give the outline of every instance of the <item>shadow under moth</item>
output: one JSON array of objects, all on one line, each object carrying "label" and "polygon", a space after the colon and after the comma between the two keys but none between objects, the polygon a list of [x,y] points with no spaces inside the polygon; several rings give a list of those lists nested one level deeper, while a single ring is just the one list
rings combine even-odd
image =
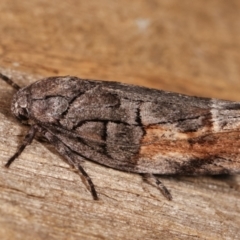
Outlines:
[{"label": "shadow under moth", "polygon": [[221,100],[188,96],[180,94],[114,82],[104,81],[86,80],[70,76],[45,78],[26,87],[21,88],[5,75],[0,74],[0,78],[9,84],[17,90],[12,100],[11,111],[22,123],[26,123],[31,127],[18,151],[9,159],[5,166],[8,167],[34,139],[37,132],[46,138],[65,159],[68,164],[79,172],[87,181],[93,198],[97,200],[98,196],[92,181],[82,166],[83,160],[89,160],[111,168],[123,171],[141,174],[148,181],[155,184],[167,199],[171,200],[172,196],[168,190],[155,175],[203,175],[232,174],[240,172],[240,103]]}]

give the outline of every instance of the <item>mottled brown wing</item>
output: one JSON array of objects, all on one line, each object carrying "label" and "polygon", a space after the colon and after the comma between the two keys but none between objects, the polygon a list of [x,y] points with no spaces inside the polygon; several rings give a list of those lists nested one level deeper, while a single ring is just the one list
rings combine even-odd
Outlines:
[{"label": "mottled brown wing", "polygon": [[[240,147],[239,129],[240,125],[240,104],[232,102],[210,99],[193,97],[151,89],[111,82],[82,80],[77,78],[65,77],[49,81],[47,89],[44,94],[39,92],[42,83],[46,88],[46,82],[41,81],[31,87],[33,101],[32,106],[33,118],[39,120],[43,126],[54,134],[69,147],[86,158],[104,165],[121,170],[143,173],[148,172],[156,174],[214,174],[236,172],[240,169],[239,151]],[[55,87],[58,80],[57,89]]]}]

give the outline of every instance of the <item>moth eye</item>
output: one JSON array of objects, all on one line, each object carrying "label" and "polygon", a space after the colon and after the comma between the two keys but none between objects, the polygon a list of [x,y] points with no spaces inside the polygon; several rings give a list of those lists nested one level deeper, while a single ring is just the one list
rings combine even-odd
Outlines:
[{"label": "moth eye", "polygon": [[19,113],[18,118],[21,120],[28,120],[28,113],[26,109],[27,108],[22,108],[20,112]]}]

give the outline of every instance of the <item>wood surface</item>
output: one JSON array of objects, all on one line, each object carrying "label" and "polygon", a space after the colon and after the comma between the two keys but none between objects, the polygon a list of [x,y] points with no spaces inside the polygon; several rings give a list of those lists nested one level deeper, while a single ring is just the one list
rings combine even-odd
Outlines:
[{"label": "wood surface", "polygon": [[[12,78],[21,86],[25,86],[42,77],[57,75],[73,75],[85,78],[111,80],[135,84],[193,95],[240,101],[240,35],[239,20],[240,2],[236,0],[228,1],[220,0],[190,1],[186,0],[112,1],[108,0],[92,1],[81,1],[77,0],[59,1],[36,0],[26,1],[0,0],[0,71]],[[93,201],[91,195],[84,184],[48,143],[35,141],[24,152],[8,170],[3,167],[7,160],[19,147],[28,128],[18,123],[11,114],[10,105],[14,90],[5,83],[0,82],[0,239],[160,239],[240,239],[240,175],[225,178],[201,177],[164,177],[160,178],[171,191],[174,200],[168,202],[156,188],[142,181],[140,176],[114,170],[89,162],[83,164],[95,184],[101,201]]]}]

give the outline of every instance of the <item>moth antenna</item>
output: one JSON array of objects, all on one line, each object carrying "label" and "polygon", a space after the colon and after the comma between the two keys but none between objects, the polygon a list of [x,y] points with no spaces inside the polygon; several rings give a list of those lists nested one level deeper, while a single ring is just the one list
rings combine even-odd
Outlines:
[{"label": "moth antenna", "polygon": [[26,136],[25,137],[22,144],[18,150],[8,161],[4,166],[8,168],[12,163],[23,151],[27,145],[31,144],[32,141],[35,135],[38,130],[38,126],[37,125],[33,125],[30,129]]},{"label": "moth antenna", "polygon": [[11,79],[4,75],[0,73],[0,78],[13,87],[14,89],[19,90],[21,87],[12,81]]}]

